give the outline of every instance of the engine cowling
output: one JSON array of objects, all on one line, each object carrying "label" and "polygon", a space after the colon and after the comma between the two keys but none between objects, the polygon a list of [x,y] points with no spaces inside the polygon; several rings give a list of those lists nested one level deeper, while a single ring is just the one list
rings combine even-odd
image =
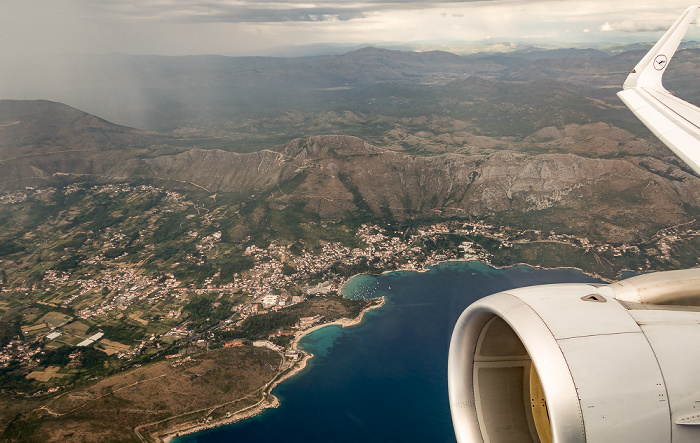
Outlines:
[{"label": "engine cowling", "polygon": [[466,309],[455,326],[450,347],[448,369],[449,396],[453,422],[458,441],[494,443],[547,442],[700,442],[700,307],[700,268],[643,275],[608,285],[582,284],[555,284],[515,289],[492,295],[478,301]]}]

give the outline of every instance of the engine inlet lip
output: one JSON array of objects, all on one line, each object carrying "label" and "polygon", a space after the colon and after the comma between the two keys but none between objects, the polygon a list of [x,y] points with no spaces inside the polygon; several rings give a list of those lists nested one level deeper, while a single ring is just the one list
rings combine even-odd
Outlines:
[{"label": "engine inlet lip", "polygon": [[525,347],[540,377],[548,408],[553,440],[577,443],[586,441],[584,422],[574,380],[563,353],[551,332],[539,315],[527,303],[515,296],[504,292],[489,296],[474,303],[463,312],[456,324],[450,345],[448,365],[448,390],[453,423],[458,442],[480,442],[484,441],[478,420],[472,370],[474,366],[477,342],[484,327],[494,316],[500,317],[512,328]]}]

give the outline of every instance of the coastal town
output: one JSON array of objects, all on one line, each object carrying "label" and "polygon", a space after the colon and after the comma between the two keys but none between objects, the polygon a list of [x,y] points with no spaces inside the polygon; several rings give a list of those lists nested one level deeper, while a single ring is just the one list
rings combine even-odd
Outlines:
[{"label": "coastal town", "polygon": [[[273,239],[261,245],[250,236],[242,238],[240,259],[248,265],[225,276],[223,267],[196,282],[178,277],[177,272],[149,272],[142,266],[143,258],[134,259],[133,244],[154,234],[151,227],[130,234],[117,225],[84,234],[81,249],[93,252],[80,255],[74,266],[51,266],[32,282],[6,274],[7,260],[1,260],[0,313],[21,312],[21,330],[0,348],[0,368],[22,368],[28,379],[44,382],[34,396],[66,388],[62,380],[81,367],[81,349],[96,348],[126,368],[160,358],[177,360],[211,348],[246,345],[268,347],[284,356],[279,369],[288,369],[290,358],[298,356],[293,338],[300,331],[338,319],[320,315],[298,316],[295,321],[252,340],[241,331],[256,317],[287,311],[310,299],[354,296],[343,291],[343,285],[355,274],[404,270],[421,271],[446,260],[478,260],[486,264],[503,265],[505,258],[517,257],[518,248],[546,245],[566,248],[603,265],[617,258],[636,257],[639,272],[650,266],[649,258],[640,260],[644,255],[669,261],[676,242],[700,236],[695,221],[660,231],[643,246],[627,244],[595,244],[586,238],[536,230],[521,230],[480,221],[449,221],[417,226],[372,222],[360,224],[352,235],[353,242],[323,241],[312,247],[300,239],[295,242]],[[153,216],[183,213],[182,220],[200,220],[199,224],[180,235],[193,246],[181,260],[168,266],[176,270],[183,262],[194,267],[203,266],[224,249],[225,233],[219,228],[220,214],[188,200],[184,194],[151,186],[103,185],[87,190],[73,185],[62,189],[30,189],[0,196],[0,204],[10,207],[59,194],[90,193],[115,199],[157,197],[168,204],[148,211]],[[72,350],[60,364],[48,364],[47,356],[65,348]],[[208,309],[197,318],[192,304],[204,300]],[[320,230],[333,229],[329,222],[316,222]],[[154,246],[146,243],[142,250],[153,250]]]}]

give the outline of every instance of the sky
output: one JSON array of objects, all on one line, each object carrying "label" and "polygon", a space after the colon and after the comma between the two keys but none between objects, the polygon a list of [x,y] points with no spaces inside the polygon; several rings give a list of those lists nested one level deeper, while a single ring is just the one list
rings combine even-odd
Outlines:
[{"label": "sky", "polygon": [[[393,47],[418,50],[442,49],[454,52],[467,52],[477,49],[509,48],[503,43],[529,43],[541,46],[594,46],[600,43],[654,42],[689,5],[686,1],[604,0],[492,0],[470,1],[392,0],[340,0],[328,1],[254,0],[3,0],[0,26],[0,58],[82,53],[87,54],[122,53],[131,54],[185,55],[208,54],[233,55],[281,55],[295,47],[315,48],[320,51],[329,45]],[[698,28],[688,33],[688,38],[700,39]]]}]

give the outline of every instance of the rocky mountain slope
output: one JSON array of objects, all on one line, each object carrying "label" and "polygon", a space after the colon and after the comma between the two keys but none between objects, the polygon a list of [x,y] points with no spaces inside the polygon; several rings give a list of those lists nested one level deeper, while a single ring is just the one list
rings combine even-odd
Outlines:
[{"label": "rocky mountain slope", "polygon": [[264,192],[275,206],[300,205],[323,218],[339,219],[356,216],[358,211],[397,220],[460,217],[484,217],[498,213],[535,214],[548,210],[547,217],[560,223],[624,240],[631,240],[639,233],[657,226],[676,224],[688,220],[690,207],[700,201],[700,179],[673,165],[651,157],[630,157],[623,159],[586,158],[573,154],[550,154],[530,155],[506,150],[487,155],[446,154],[431,156],[414,156],[373,146],[360,139],[346,136],[318,136],[293,141],[276,149],[252,154],[195,151],[143,161],[154,176],[193,183],[212,192],[233,191]]},{"label": "rocky mountain slope", "polygon": [[101,177],[109,169],[113,169],[140,152],[144,146],[152,146],[165,138],[161,136],[113,124],[95,116],[59,103],[41,100],[30,101],[0,100],[0,189],[15,189],[27,186],[44,184],[66,174]]},{"label": "rocky mountain slope", "polygon": [[113,124],[95,116],[59,103],[43,100],[0,100],[0,160],[5,160],[14,156],[49,152],[54,150],[67,149],[87,151],[114,149],[153,143],[156,138],[153,134]]},{"label": "rocky mountain slope", "polygon": [[[533,133],[531,143],[548,144],[586,136],[590,146],[604,150],[605,145],[641,146],[634,155],[611,158],[595,158],[575,154],[522,152],[515,149],[486,149],[481,153],[445,153],[437,155],[412,155],[371,144],[357,137],[334,135],[299,138],[277,147],[247,154],[211,149],[175,149],[154,135],[120,127],[59,104],[0,102],[2,154],[0,161],[0,186],[7,190],[31,186],[56,185],[76,180],[105,182],[154,181],[173,187],[206,190],[209,194],[230,193],[244,197],[254,195],[275,211],[292,206],[324,219],[343,219],[363,216],[397,220],[505,216],[534,226],[560,225],[581,233],[624,241],[635,239],[644,232],[687,221],[696,213],[700,196],[700,180],[667,160],[646,153],[641,142],[625,131],[601,124],[558,129],[553,126]],[[585,142],[572,142],[572,151],[586,153]],[[161,142],[147,147],[145,142]]]}]

